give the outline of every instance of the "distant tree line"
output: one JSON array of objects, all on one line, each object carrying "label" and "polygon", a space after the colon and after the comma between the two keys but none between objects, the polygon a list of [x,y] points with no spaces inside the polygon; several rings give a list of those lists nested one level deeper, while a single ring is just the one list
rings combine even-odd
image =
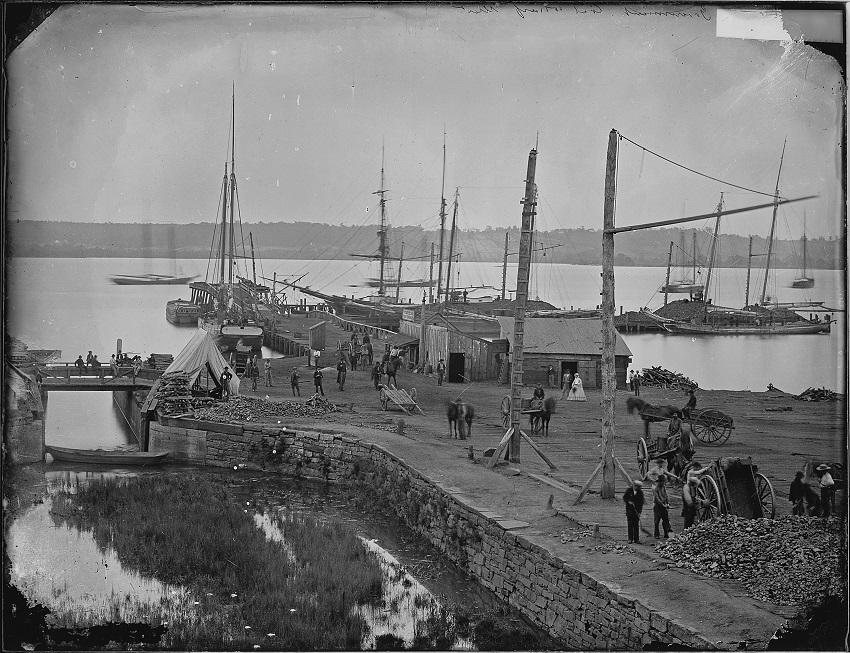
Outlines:
[{"label": "distant tree line", "polygon": [[[7,226],[7,256],[31,257],[207,258],[218,237],[213,224],[89,223],[33,221],[8,221]],[[376,225],[358,227],[305,222],[276,222],[245,225],[236,229],[237,251],[250,257],[250,234],[253,238],[255,254],[260,259],[344,259],[352,253],[365,254],[377,253]],[[666,266],[670,242],[674,242],[673,265],[692,266],[693,234],[696,234],[697,265],[707,265],[712,233],[701,229],[655,229],[620,234],[616,243],[616,264],[627,266]],[[601,231],[579,228],[535,233],[535,247],[542,249],[534,257],[538,263],[601,264]],[[502,261],[507,230],[510,254],[518,251],[519,228],[501,229],[488,228],[481,230],[462,230],[457,233],[454,250],[462,261]],[[439,253],[439,231],[424,231],[415,225],[389,229],[390,254],[397,257],[403,240],[405,259],[429,257],[432,242]],[[840,239],[810,238],[807,247],[807,261],[809,269],[842,269],[845,265],[845,253]],[[748,237],[720,234],[716,258],[718,265],[724,267],[747,267]],[[800,240],[776,240],[772,257],[774,267],[799,268],[802,262]],[[754,237],[753,254],[764,254],[767,250],[766,237]],[[753,259],[754,268],[763,266],[764,256]],[[448,232],[443,246],[448,256]]]}]

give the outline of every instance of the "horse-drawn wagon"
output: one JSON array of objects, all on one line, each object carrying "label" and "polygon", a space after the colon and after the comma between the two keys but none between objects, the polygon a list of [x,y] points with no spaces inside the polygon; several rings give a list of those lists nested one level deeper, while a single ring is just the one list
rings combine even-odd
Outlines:
[{"label": "horse-drawn wagon", "polygon": [[[718,410],[709,408],[704,410],[692,409],[684,421],[689,424],[696,438],[701,442],[710,446],[716,446],[721,445],[729,439],[734,428],[733,418]],[[627,408],[629,413],[637,410],[644,423],[645,438],[649,440],[649,424],[653,422],[660,422],[668,420],[680,410],[673,406],[656,406],[648,403],[637,397],[628,397],[627,402]]]},{"label": "horse-drawn wagon", "polygon": [[[555,400],[551,398],[542,399],[528,398],[521,398],[521,414],[528,416],[530,430],[532,435],[542,432],[548,436],[548,424],[555,407]],[[511,395],[505,395],[501,401],[500,410],[502,417],[502,423],[505,428],[509,427],[511,422]]]}]

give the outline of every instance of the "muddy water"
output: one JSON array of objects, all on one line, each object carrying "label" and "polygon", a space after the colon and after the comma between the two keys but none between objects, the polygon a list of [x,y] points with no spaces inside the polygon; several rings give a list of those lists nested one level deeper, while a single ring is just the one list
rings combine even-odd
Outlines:
[{"label": "muddy water", "polygon": [[[437,552],[399,524],[385,517],[353,511],[345,496],[339,491],[269,475],[210,471],[201,473],[229,486],[231,498],[245,509],[268,538],[280,542],[282,556],[294,555],[276,524],[295,513],[308,513],[328,522],[343,522],[362,538],[363,545],[376,555],[383,574],[382,597],[371,604],[351,606],[352,613],[360,613],[368,626],[361,636],[361,649],[391,646],[422,649],[475,650],[479,648],[557,648],[554,643],[445,560]],[[102,476],[131,475],[137,472],[90,472],[76,466],[52,467],[45,472],[46,490],[44,501],[21,513],[11,524],[7,537],[13,584],[32,602],[49,608],[48,625],[72,628],[109,623],[147,623],[158,627],[174,620],[203,620],[203,597],[193,596],[191,590],[165,584],[124,569],[114,550],[100,550],[91,533],[69,526],[51,497],[59,490]],[[487,620],[488,639],[482,642],[475,632],[475,626]],[[502,639],[490,626],[494,619],[507,628]],[[186,470],[170,469],[159,474],[179,474]]]}]

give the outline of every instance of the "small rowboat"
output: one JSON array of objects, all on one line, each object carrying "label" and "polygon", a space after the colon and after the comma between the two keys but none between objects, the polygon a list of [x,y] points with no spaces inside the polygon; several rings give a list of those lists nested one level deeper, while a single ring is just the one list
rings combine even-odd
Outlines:
[{"label": "small rowboat", "polygon": [[51,454],[55,460],[67,462],[79,462],[99,464],[140,466],[161,464],[168,455],[168,452],[146,452],[96,449],[92,450],[76,449],[52,446],[46,446],[45,451]]}]

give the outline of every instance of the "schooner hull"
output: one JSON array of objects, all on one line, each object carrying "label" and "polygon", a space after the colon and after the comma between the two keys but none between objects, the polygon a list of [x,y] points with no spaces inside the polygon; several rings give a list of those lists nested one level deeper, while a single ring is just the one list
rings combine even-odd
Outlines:
[{"label": "schooner hull", "polygon": [[776,325],[748,326],[726,326],[718,327],[702,324],[692,324],[672,322],[662,322],[663,329],[671,333],[693,335],[780,335],[828,333],[830,329],[830,323],[813,323]]},{"label": "schooner hull", "polygon": [[791,285],[792,288],[802,289],[806,289],[814,287],[814,279],[805,277],[803,277],[794,280]]}]

